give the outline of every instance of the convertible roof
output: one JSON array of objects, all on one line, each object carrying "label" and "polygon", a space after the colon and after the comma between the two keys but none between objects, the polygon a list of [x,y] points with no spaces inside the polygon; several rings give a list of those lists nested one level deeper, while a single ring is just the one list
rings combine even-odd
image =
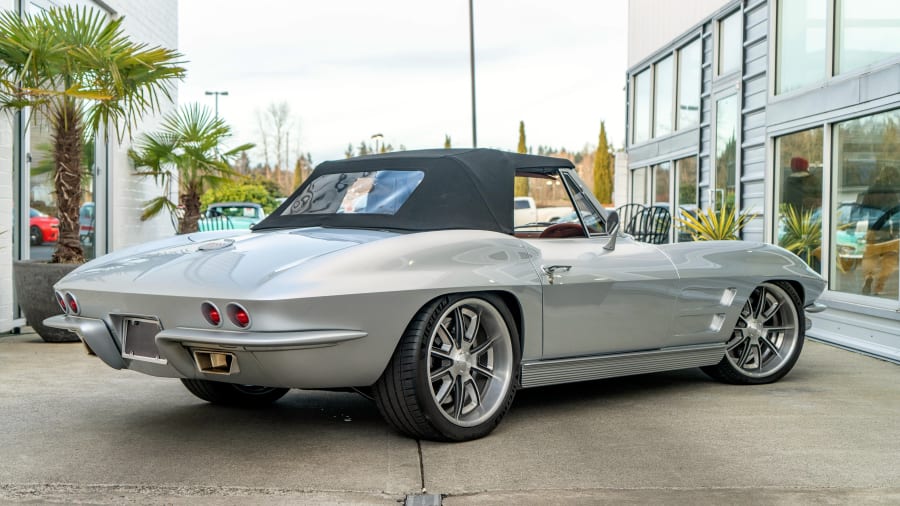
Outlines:
[{"label": "convertible roof", "polygon": [[[384,228],[416,231],[450,229],[470,229],[491,230],[508,234],[513,233],[514,176],[518,172],[548,172],[561,168],[573,168],[572,162],[565,159],[513,153],[490,149],[431,149],[388,153],[324,162],[318,166],[307,180],[273,213],[253,229],[318,226],[349,228]],[[392,170],[421,170],[426,176],[395,215],[369,214],[282,214],[316,177],[326,174],[353,172]]]}]

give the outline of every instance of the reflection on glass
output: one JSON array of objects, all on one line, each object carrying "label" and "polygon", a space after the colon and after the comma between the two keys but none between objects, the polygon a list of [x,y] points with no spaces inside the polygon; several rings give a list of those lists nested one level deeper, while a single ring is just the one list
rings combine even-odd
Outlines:
[{"label": "reflection on glass", "polygon": [[742,12],[738,11],[719,22],[719,45],[718,74],[722,75],[740,68],[740,61],[742,53],[742,46],[741,25],[740,21],[741,13]]},{"label": "reflection on glass", "polygon": [[631,203],[648,204],[647,185],[647,167],[641,167],[643,168],[636,169],[632,171],[632,196]]},{"label": "reflection on glass", "polygon": [[[698,182],[697,159],[693,157],[676,160],[675,167],[677,181],[675,214],[674,218],[680,217],[682,210],[689,212],[695,216],[699,207]],[[680,242],[693,240],[690,233],[679,229],[676,239]]]},{"label": "reflection on glass", "polygon": [[666,162],[653,167],[653,203],[669,203],[670,176],[670,164]]},{"label": "reflection on glass", "polygon": [[729,209],[734,206],[735,198],[737,132],[737,96],[733,95],[717,101],[716,111],[715,176],[715,200],[713,204],[716,209],[720,209],[722,205]]},{"label": "reflection on glass", "polygon": [[[28,130],[30,146],[30,206],[33,211],[47,216],[48,220],[41,221],[31,217],[30,222],[30,259],[49,260],[52,256],[58,240],[59,224],[54,182],[55,170],[52,139],[50,129],[44,120],[34,116]],[[96,150],[93,137],[83,140],[81,161],[83,174],[81,182],[82,189],[79,222],[79,235],[86,259],[95,258],[93,225],[94,171]],[[50,227],[54,228],[57,232],[51,232]],[[89,220],[87,208],[89,207]]]},{"label": "reflection on glass", "polygon": [[835,73],[843,73],[900,55],[900,3],[896,0],[837,0],[835,20]]},{"label": "reflection on glass", "polygon": [[678,67],[678,104],[677,129],[693,128],[699,124],[700,114],[701,72],[702,63],[701,48],[701,41],[698,39],[679,50]]},{"label": "reflection on glass", "polygon": [[796,254],[815,270],[821,273],[821,250],[822,224],[821,206],[823,190],[822,173],[823,141],[823,128],[816,128],[776,138],[776,203],[775,216],[777,244]]},{"label": "reflection on glass", "polygon": [[650,70],[645,70],[636,76],[634,81],[635,85],[634,98],[633,142],[638,143],[650,139],[650,107],[651,93]]},{"label": "reflection on glass", "polygon": [[776,87],[777,93],[784,93],[826,79],[826,0],[793,0],[778,2]]},{"label": "reflection on glass", "polygon": [[315,214],[377,214],[392,215],[396,214],[424,178],[424,172],[416,170],[381,170],[366,172],[351,172],[324,174],[310,181],[302,192],[282,211],[282,215]]},{"label": "reflection on glass", "polygon": [[834,290],[898,300],[898,261],[900,257],[900,109],[837,124],[834,129],[834,188],[832,196],[831,239],[831,283]]},{"label": "reflection on glass", "polygon": [[673,97],[674,93],[673,59],[671,56],[662,60],[655,65],[655,97],[654,120],[654,136],[658,137],[672,132]]}]

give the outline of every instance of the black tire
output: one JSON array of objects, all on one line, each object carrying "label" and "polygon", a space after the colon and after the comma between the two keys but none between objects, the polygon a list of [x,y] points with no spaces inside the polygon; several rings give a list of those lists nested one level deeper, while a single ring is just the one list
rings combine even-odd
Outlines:
[{"label": "black tire", "polygon": [[30,241],[31,245],[35,246],[43,244],[44,240],[43,233],[39,227],[35,226],[30,226]]},{"label": "black tire", "polygon": [[185,387],[193,394],[201,399],[214,404],[242,407],[259,407],[271,404],[285,395],[290,390],[286,388],[263,387],[248,385],[240,385],[228,383],[195,379],[180,379]]},{"label": "black tire", "polygon": [[[409,324],[384,372],[373,388],[375,401],[384,419],[403,434],[419,439],[454,442],[478,439],[490,433],[500,422],[512,403],[520,381],[520,352],[519,336],[510,311],[499,297],[489,294],[460,294],[438,298],[421,309]],[[479,309],[476,328],[466,350],[471,352],[471,361],[480,365],[469,368],[463,365],[466,359],[461,358],[457,361],[434,357],[432,346],[440,340],[438,326],[452,317],[448,315],[456,308],[461,316],[464,311],[475,312],[472,307]],[[439,379],[432,379],[431,372],[437,361],[443,362],[435,374],[453,374],[451,392],[459,404],[455,420],[448,414],[434,389]],[[481,356],[490,353],[490,379],[478,370],[482,363]],[[463,420],[462,413],[466,400],[477,405],[471,409],[472,419]],[[466,367],[463,374],[450,373],[458,367]],[[482,325],[493,327],[500,333],[486,331]],[[451,333],[446,325],[441,327],[445,333]],[[479,378],[484,382],[478,387]],[[489,335],[506,336],[493,338]],[[467,339],[460,334],[460,340]]]},{"label": "black tire", "polygon": [[[796,290],[788,283],[764,283],[755,289],[742,309],[741,315],[729,341],[727,353],[718,364],[700,368],[707,374],[717,380],[732,384],[767,384],[780,380],[793,368],[801,353],[805,337],[805,316],[802,301]],[[747,311],[754,312],[754,307],[759,307],[759,313],[764,310],[768,296],[781,303],[770,316],[774,320],[769,320],[756,328],[756,333],[765,334],[765,338],[751,335],[747,336],[745,332],[752,330],[749,325],[743,325]],[[751,367],[740,367],[743,357],[748,357]],[[792,325],[793,330],[774,330]],[[773,321],[775,325],[765,326],[768,321]],[[755,341],[756,352],[752,352]],[[757,322],[761,319],[761,315],[756,317]],[[759,328],[768,330],[760,333]],[[759,298],[764,299],[761,306]]]}]

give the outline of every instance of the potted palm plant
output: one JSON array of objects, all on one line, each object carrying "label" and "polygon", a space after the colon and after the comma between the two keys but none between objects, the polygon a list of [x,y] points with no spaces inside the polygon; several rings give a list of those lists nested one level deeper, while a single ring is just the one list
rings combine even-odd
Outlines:
[{"label": "potted palm plant", "polygon": [[681,208],[678,224],[681,229],[689,232],[695,241],[730,240],[738,240],[740,232],[757,215],[748,213],[738,214],[733,205],[725,205],[717,213],[715,209],[708,208],[700,212],[695,216],[687,210]]},{"label": "potted palm plant", "polygon": [[[177,231],[181,234],[197,232],[201,208],[201,196],[206,188],[214,187],[236,175],[229,164],[237,155],[255,146],[249,143],[222,152],[222,144],[231,134],[231,129],[221,118],[214,116],[208,108],[192,103],[166,115],[159,130],[139,136],[134,150],[129,151],[129,156],[137,170],[137,176],[152,177],[163,187],[163,194],[146,203],[142,217],[143,221],[166,211],[178,217]],[[174,202],[169,197],[172,184],[178,184],[179,203]]]},{"label": "potted palm plant", "polygon": [[184,77],[184,68],[180,66],[181,55],[173,50],[132,41],[123,30],[123,18],[109,19],[101,12],[87,8],[60,7],[34,14],[19,14],[10,10],[0,14],[0,109],[21,110],[26,108],[50,126],[52,138],[53,178],[60,230],[59,239],[50,263],[16,262],[14,273],[18,299],[28,321],[46,341],[71,340],[72,334],[43,327],[43,319],[59,312],[52,291],[52,285],[63,275],[85,260],[79,236],[79,211],[82,195],[82,150],[87,134],[115,133],[120,141],[129,134],[144,113],[160,111],[161,104],[171,101],[175,82]]}]

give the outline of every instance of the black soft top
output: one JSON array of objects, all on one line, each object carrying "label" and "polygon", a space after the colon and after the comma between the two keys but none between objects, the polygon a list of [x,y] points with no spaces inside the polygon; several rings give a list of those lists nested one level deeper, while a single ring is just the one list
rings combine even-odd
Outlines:
[{"label": "black soft top", "polygon": [[[495,231],[507,234],[513,234],[514,179],[516,172],[541,172],[574,167],[569,160],[542,156],[519,154],[490,149],[434,149],[396,152],[323,162],[297,190],[269,216],[254,227],[255,229],[307,227],[378,228],[418,231],[453,229],[474,229]],[[313,180],[322,175],[383,170],[421,170],[424,174],[424,179],[395,214],[282,214]]]}]

